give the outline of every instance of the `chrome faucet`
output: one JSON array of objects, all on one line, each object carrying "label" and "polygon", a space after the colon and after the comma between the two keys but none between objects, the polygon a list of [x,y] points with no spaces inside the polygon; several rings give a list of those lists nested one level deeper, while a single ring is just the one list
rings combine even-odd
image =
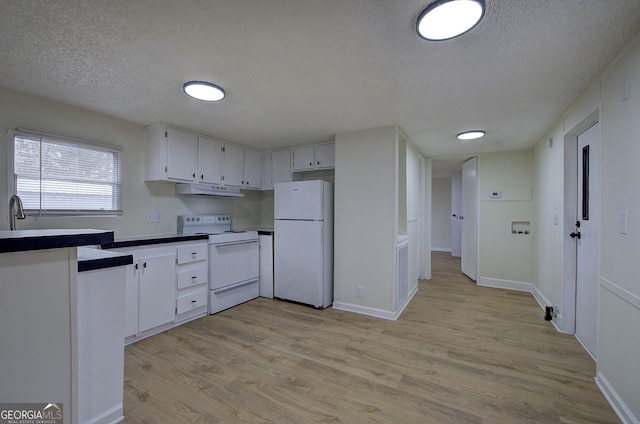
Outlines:
[{"label": "chrome faucet", "polygon": [[22,201],[18,195],[12,195],[9,202],[10,224],[10,230],[16,230],[16,218],[21,220],[26,218],[23,207]]}]

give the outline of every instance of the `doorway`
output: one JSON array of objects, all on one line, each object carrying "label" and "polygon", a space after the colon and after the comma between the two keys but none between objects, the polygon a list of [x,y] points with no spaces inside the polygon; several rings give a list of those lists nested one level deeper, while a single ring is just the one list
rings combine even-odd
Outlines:
[{"label": "doorway", "polygon": [[576,336],[594,358],[597,358],[597,340],[599,309],[599,285],[600,269],[599,265],[600,223],[600,123],[596,123],[578,135],[577,140],[578,173],[576,230],[571,233],[576,242],[577,254],[576,277]]},{"label": "doorway", "polygon": [[465,161],[462,165],[462,194],[461,203],[462,215],[458,218],[462,221],[461,255],[461,271],[475,282],[477,278],[477,179],[477,158],[475,157]]},{"label": "doorway", "polygon": [[564,210],[564,242],[563,249],[564,255],[563,278],[563,320],[562,327],[568,332],[573,333],[592,357],[597,358],[599,312],[600,244],[600,155],[601,133],[599,121],[599,110],[595,110],[565,135]]}]

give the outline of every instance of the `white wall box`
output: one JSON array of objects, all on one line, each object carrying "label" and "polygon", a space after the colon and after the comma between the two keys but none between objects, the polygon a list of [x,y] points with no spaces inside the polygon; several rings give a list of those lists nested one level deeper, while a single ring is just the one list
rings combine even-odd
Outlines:
[{"label": "white wall box", "polygon": [[192,182],[196,180],[197,154],[198,138],[196,134],[160,123],[156,123],[145,129],[146,142],[145,157],[145,181]]},{"label": "white wall box", "polygon": [[317,169],[330,169],[335,167],[335,143],[331,142],[306,146],[294,147],[292,150],[293,172],[316,170]]},{"label": "white wall box", "polygon": [[511,221],[511,233],[514,234],[527,235],[531,233],[531,225],[530,221]]}]

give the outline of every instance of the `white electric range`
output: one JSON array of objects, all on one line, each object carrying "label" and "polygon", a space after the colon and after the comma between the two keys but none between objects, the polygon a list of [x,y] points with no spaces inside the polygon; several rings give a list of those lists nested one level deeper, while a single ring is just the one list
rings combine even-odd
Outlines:
[{"label": "white electric range", "polygon": [[208,312],[213,314],[255,298],[259,296],[259,239],[256,231],[231,231],[231,219],[229,215],[184,215],[178,217],[178,233],[187,235],[200,234],[209,234],[209,293]]}]

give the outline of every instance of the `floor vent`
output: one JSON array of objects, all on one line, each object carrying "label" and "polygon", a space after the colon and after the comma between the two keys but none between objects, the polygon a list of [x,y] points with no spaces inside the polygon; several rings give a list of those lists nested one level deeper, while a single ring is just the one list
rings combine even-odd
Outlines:
[{"label": "floor vent", "polygon": [[399,242],[396,249],[397,257],[396,293],[396,302],[395,309],[397,310],[407,298],[408,294],[409,276],[408,277],[409,266],[408,241]]}]

